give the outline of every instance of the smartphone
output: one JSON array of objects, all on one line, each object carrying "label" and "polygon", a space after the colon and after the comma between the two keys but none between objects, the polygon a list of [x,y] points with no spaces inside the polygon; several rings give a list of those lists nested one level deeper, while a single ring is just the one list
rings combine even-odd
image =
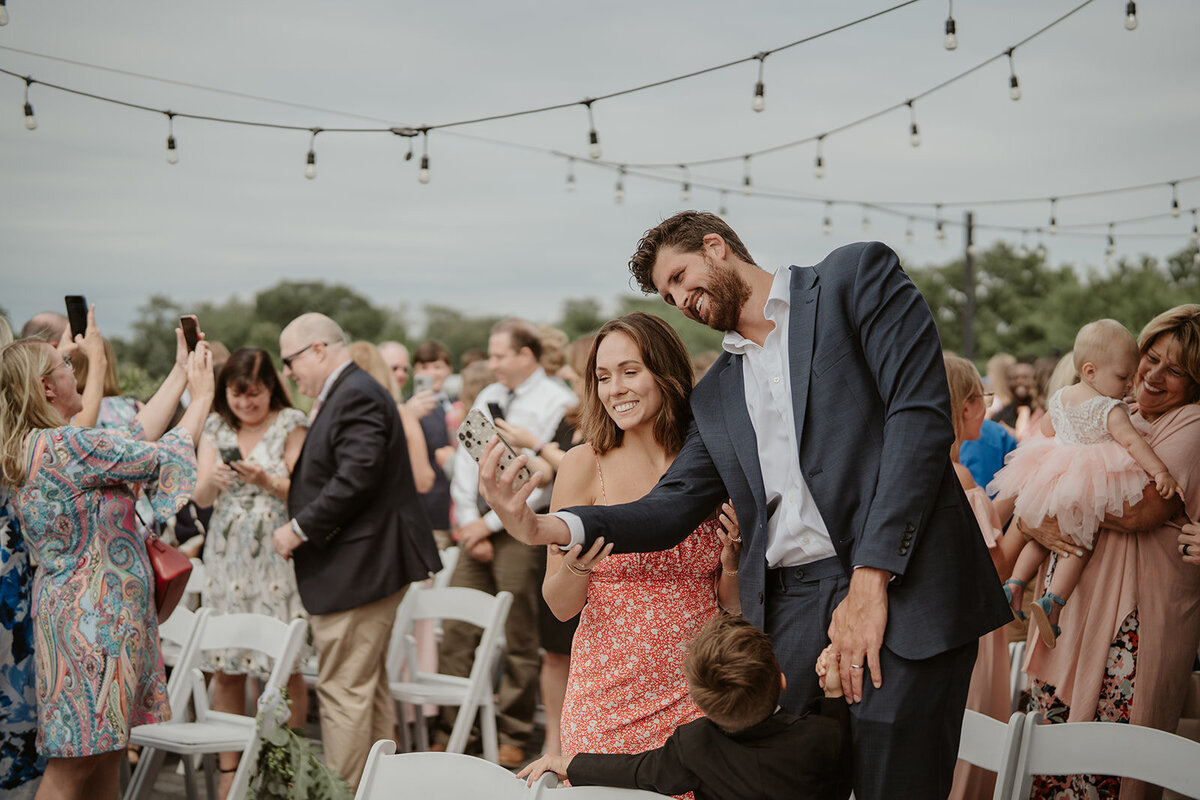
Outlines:
[{"label": "smartphone", "polygon": [[242,454],[239,448],[235,446],[233,447],[221,447],[219,451],[221,460],[226,464],[230,464],[234,462],[243,460]]},{"label": "smartphone", "polygon": [[[505,450],[500,459],[500,471],[505,470],[517,457],[517,452],[497,431],[491,420],[478,408],[472,408],[457,431],[457,437],[470,455],[478,462],[482,456],[485,446],[494,436],[498,436]],[[527,466],[523,466],[514,480],[514,489],[519,489],[533,476]]]},{"label": "smartphone", "polygon": [[65,299],[66,309],[72,337],[85,335],[87,326],[87,319],[88,309],[85,297],[80,295],[66,295]]},{"label": "smartphone", "polygon": [[415,374],[413,378],[414,384],[414,394],[433,389],[433,376],[426,374]]},{"label": "smartphone", "polygon": [[501,420],[505,418],[504,412],[500,404],[493,402],[488,402],[487,406],[493,420]]},{"label": "smartphone", "polygon": [[184,335],[187,348],[189,352],[194,351],[199,341],[199,333],[198,320],[196,315],[185,315],[180,317],[180,323]]}]

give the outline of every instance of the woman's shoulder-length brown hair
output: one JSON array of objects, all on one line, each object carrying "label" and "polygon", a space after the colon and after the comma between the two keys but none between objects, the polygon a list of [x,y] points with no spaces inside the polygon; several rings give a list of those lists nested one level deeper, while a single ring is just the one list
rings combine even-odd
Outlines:
[{"label": "woman's shoulder-length brown hair", "polygon": [[584,440],[589,442],[598,453],[602,454],[620,445],[623,439],[623,432],[611,418],[598,396],[598,380],[596,374],[597,350],[605,337],[613,333],[622,333],[628,336],[638,348],[643,363],[662,393],[663,402],[652,429],[655,440],[669,453],[676,454],[682,446],[692,417],[688,402],[692,386],[692,366],[686,348],[676,331],[660,318],[643,312],[635,312],[607,322],[596,335],[590,351],[584,376],[585,389],[581,402],[580,429]]},{"label": "woman's shoulder-length brown hair", "polygon": [[255,347],[243,347],[232,353],[217,375],[213,408],[234,431],[238,430],[241,423],[227,403],[226,390],[232,386],[237,392],[242,392],[255,383],[261,383],[270,394],[269,408],[273,411],[293,406],[284,385],[266,350]]}]

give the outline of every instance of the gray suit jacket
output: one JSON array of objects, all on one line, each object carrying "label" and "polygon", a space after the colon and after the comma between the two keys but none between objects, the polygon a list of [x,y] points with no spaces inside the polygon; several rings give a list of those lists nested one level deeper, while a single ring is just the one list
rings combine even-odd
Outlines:
[{"label": "gray suit jacket", "polygon": [[[896,576],[889,590],[889,617],[884,643],[902,658],[923,659],[967,643],[1011,619],[995,571],[949,457],[953,434],[941,347],[930,311],[890,248],[875,241],[840,247],[815,267],[791,267],[789,360],[799,464],[847,575],[855,565],[886,569]],[[624,506],[570,508],[583,520],[589,545],[598,535],[616,544],[615,552],[664,550],[682,540],[728,495],[738,514],[744,543],[739,577],[743,614],[761,628],[764,623],[767,509],[755,435],[745,404],[742,357],[724,353],[690,396],[694,420],[681,453],[653,491],[641,500]]]}]

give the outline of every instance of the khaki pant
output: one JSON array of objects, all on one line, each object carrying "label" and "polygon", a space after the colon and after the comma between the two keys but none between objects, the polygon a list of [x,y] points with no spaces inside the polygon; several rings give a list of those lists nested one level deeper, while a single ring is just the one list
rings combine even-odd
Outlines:
[{"label": "khaki pant", "polygon": [[[533,731],[533,719],[536,708],[536,689],[540,672],[537,598],[540,593],[545,564],[545,548],[526,545],[502,531],[491,536],[495,555],[491,562],[479,562],[464,553],[460,556],[450,585],[474,588],[492,594],[507,590],[514,595],[505,627],[507,645],[497,697],[498,733],[501,744],[512,744],[524,749]],[[442,673],[469,676],[481,630],[469,624],[446,621],[438,666]],[[445,733],[453,726],[457,708],[443,708],[442,721]]]},{"label": "khaki pant", "polygon": [[397,608],[404,594],[403,590],[392,595],[356,608],[325,615],[313,615],[310,619],[315,645],[319,655],[319,678],[317,688],[325,763],[346,779],[352,788],[357,788],[369,752],[374,742],[380,739],[394,739],[396,734],[395,704],[388,688],[385,661]]}]

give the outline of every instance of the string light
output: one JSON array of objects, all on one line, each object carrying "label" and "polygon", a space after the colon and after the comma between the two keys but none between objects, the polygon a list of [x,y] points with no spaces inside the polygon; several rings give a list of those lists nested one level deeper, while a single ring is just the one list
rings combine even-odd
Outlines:
[{"label": "string light", "polygon": [[909,216],[907,219],[907,225],[904,237],[906,242],[910,244],[915,242],[915,236],[913,228],[913,217]]},{"label": "string light", "polygon": [[728,216],[729,212],[726,202],[727,194],[726,190],[719,190],[719,200],[718,215],[722,217]]},{"label": "string light", "polygon": [[310,180],[315,179],[316,175],[316,166],[315,141],[317,134],[321,132],[321,128],[312,128],[311,132],[310,147],[307,154],[305,172],[305,177]]},{"label": "string light", "polygon": [[418,181],[422,184],[427,184],[431,181],[430,166],[430,160],[428,154],[428,129],[421,129],[423,146],[418,175]]},{"label": "string light", "polygon": [[9,20],[9,14],[6,7],[6,0],[0,0],[0,26],[4,26],[8,24]]},{"label": "string light", "polygon": [[1200,226],[1198,226],[1197,217],[1197,209],[1192,209],[1193,223],[1191,237],[1191,244],[1194,246],[1200,246]]},{"label": "string light", "polygon": [[679,164],[680,168],[683,172],[684,178],[681,186],[680,199],[683,204],[689,204],[691,200],[691,192],[690,175],[686,164]]},{"label": "string light", "polygon": [[1170,184],[1172,191],[1171,213],[1173,218],[1179,218],[1181,215],[1181,210],[1178,197],[1178,186],[1176,181],[1172,181]]},{"label": "string light", "polygon": [[744,170],[743,179],[743,184],[742,193],[746,196],[752,195],[754,190],[752,185],[752,181],[750,173],[750,160],[751,156],[745,155],[743,163]]},{"label": "string light", "polygon": [[174,113],[169,111],[165,113],[168,119],[168,126],[167,149],[166,160],[168,164],[173,165],[177,164],[179,160],[178,153],[176,147],[176,141],[173,135],[173,123]]},{"label": "string light", "polygon": [[944,243],[946,239],[946,234],[944,228],[944,223],[942,219],[942,205],[938,203],[935,207],[935,237],[939,242]]},{"label": "string light", "polygon": [[33,108],[29,100],[29,88],[34,83],[33,79],[26,77],[25,80],[24,105],[24,123],[27,130],[36,130],[38,123]]},{"label": "string light", "polygon": [[1110,223],[1108,227],[1107,244],[1106,243],[1105,253],[1106,261],[1110,261],[1115,251],[1114,223]]},{"label": "string light", "polygon": [[862,208],[862,217],[861,222],[863,231],[867,232],[871,229],[871,224],[868,213],[868,207],[864,205]]},{"label": "string light", "polygon": [[599,141],[598,133],[595,127],[593,112],[592,107],[593,100],[587,99],[582,102],[587,111],[589,126],[589,135],[588,154],[591,159],[600,159],[602,152]]},{"label": "string light", "polygon": [[955,50],[958,46],[958,39],[956,33],[956,23],[953,17],[952,10],[952,0],[950,0],[949,7],[948,16],[945,23],[945,31],[944,46],[946,50],[951,51]]},{"label": "string light", "polygon": [[[1044,243],[1039,237],[1039,242],[1035,250],[1035,253],[1038,258],[1043,261],[1046,259],[1048,252]],[[1042,232],[1042,228],[1037,228],[1036,231],[1040,238]]]},{"label": "string light", "polygon": [[567,162],[566,188],[568,192],[574,192],[576,185],[576,181],[574,169],[575,159],[572,157],[568,157]]},{"label": "string light", "polygon": [[814,176],[818,179],[824,178],[825,173],[825,169],[823,157],[823,144],[826,134],[822,134],[817,137],[816,144],[816,152],[814,170]]},{"label": "string light", "polygon": [[1021,91],[1018,79],[1016,75],[1013,60],[1013,53],[1015,48],[1009,48],[1007,51],[1008,63],[1010,68],[1009,95],[1013,101],[1019,101],[1021,98]]},{"label": "string light", "polygon": [[615,189],[615,204],[622,204],[625,198],[624,177],[626,174],[626,170],[624,166],[621,166],[618,171],[618,176]]},{"label": "string light", "polygon": [[1019,258],[1026,258],[1029,256],[1030,252],[1025,240],[1028,234],[1028,230],[1021,230],[1021,239],[1018,247],[1016,253]]},{"label": "string light", "polygon": [[1056,210],[1057,198],[1053,197],[1050,200],[1050,211],[1049,222],[1047,230],[1052,237],[1058,233],[1058,227],[1056,215]]},{"label": "string light", "polygon": [[921,141],[920,138],[918,125],[915,116],[915,112],[914,101],[911,99],[905,102],[910,111],[910,144],[915,148],[919,146]]},{"label": "string light", "polygon": [[755,86],[755,89],[752,107],[755,112],[762,112],[765,107],[765,86],[763,78],[765,59],[768,53],[761,52],[754,57],[759,61],[758,81]]},{"label": "string light", "polygon": [[825,215],[823,219],[821,231],[823,235],[829,235],[832,231],[831,210],[833,205],[831,201],[826,201],[825,206]]},{"label": "string light", "polygon": [[1135,30],[1138,25],[1138,20],[1136,14],[1136,3],[1131,0],[1126,4],[1126,14],[1124,22],[1126,30],[1131,31]]}]

